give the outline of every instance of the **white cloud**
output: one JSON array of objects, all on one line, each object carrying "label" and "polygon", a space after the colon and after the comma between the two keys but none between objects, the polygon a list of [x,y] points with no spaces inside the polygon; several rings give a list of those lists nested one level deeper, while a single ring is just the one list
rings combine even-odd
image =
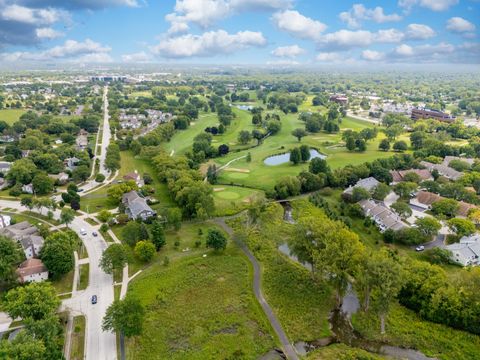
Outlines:
[{"label": "white cloud", "polygon": [[411,56],[414,54],[413,49],[412,47],[406,44],[402,44],[397,47],[396,47],[394,51],[397,55],[404,56]]},{"label": "white cloud", "polygon": [[380,30],[377,32],[373,32],[365,30],[357,30],[355,31],[343,29],[341,30],[323,35],[317,40],[317,45],[322,48],[336,50],[346,50],[357,47],[366,47],[375,43],[397,43],[403,40],[405,35],[400,31],[396,29],[388,29]]},{"label": "white cloud", "polygon": [[287,11],[279,12],[275,13],[272,17],[275,24],[279,29],[287,32],[293,36],[304,39],[310,39],[315,40],[320,38],[321,34],[327,27],[326,25],[318,21],[305,16],[301,14],[297,11],[291,10],[285,10]]},{"label": "white cloud", "polygon": [[459,17],[452,17],[447,21],[447,25],[446,28],[451,31],[453,32],[460,33],[471,32],[475,31],[476,27],[474,24],[463,18]]},{"label": "white cloud", "polygon": [[151,48],[152,52],[160,56],[170,58],[197,57],[203,57],[214,56],[220,54],[227,54],[251,47],[261,47],[266,45],[267,41],[261,32],[243,31],[234,34],[230,34],[223,30],[206,32],[200,35],[188,34],[163,40],[157,45]]},{"label": "white cloud", "polygon": [[293,45],[291,46],[287,46],[279,47],[275,49],[271,52],[271,54],[277,57],[283,57],[294,58],[306,52],[305,51],[305,50],[297,45]]},{"label": "white cloud", "polygon": [[3,20],[35,25],[39,26],[42,25],[50,25],[63,19],[67,16],[66,13],[60,10],[51,8],[41,9],[35,9],[17,5],[13,4],[4,7],[0,12],[0,16]]},{"label": "white cloud", "polygon": [[374,42],[385,43],[395,43],[400,42],[404,38],[404,34],[400,31],[392,28],[392,29],[379,30],[377,33],[374,33]]},{"label": "white cloud", "polygon": [[358,28],[361,26],[361,22],[365,20],[369,20],[373,21],[377,23],[400,21],[403,17],[395,13],[389,15],[385,14],[383,8],[378,6],[374,8],[370,9],[366,8],[363,4],[354,4],[350,10],[345,12],[340,13],[339,18],[344,22],[346,22],[349,27],[354,28]]},{"label": "white cloud", "polygon": [[46,28],[38,28],[34,31],[36,31],[36,36],[41,39],[53,39],[64,36],[65,35],[61,32],[60,32],[48,27],[44,27]]},{"label": "white cloud", "polygon": [[335,62],[344,59],[344,57],[342,54],[335,52],[322,52],[317,55],[316,58],[317,61],[326,62]]},{"label": "white cloud", "polygon": [[447,10],[452,6],[456,5],[460,0],[399,0],[398,3],[399,6],[409,11],[413,6],[418,5],[422,7],[427,8],[434,11],[443,11]]},{"label": "white cloud", "polygon": [[211,26],[218,21],[234,14],[249,11],[263,11],[285,9],[291,6],[293,0],[176,0],[176,2],[173,13],[167,14],[165,18],[171,25],[169,32],[170,34],[177,33],[181,31],[185,31],[185,26],[188,26],[188,23],[193,23],[205,29]]},{"label": "white cloud", "polygon": [[406,38],[413,40],[423,40],[428,39],[435,36],[436,34],[434,30],[430,27],[426,25],[422,24],[408,24],[407,29],[405,34]]},{"label": "white cloud", "polygon": [[86,41],[80,42],[73,40],[67,40],[63,45],[59,45],[44,51],[38,52],[22,52],[6,53],[1,56],[6,61],[40,61],[63,60],[67,59],[84,62],[108,62],[112,60],[108,54],[111,50],[111,49],[89,39],[84,40]]},{"label": "white cloud", "polygon": [[122,61],[124,62],[131,63],[135,63],[148,62],[152,60],[151,56],[145,52],[143,51],[141,52],[126,54],[122,55]]},{"label": "white cloud", "polygon": [[379,61],[384,59],[385,55],[384,53],[376,51],[370,50],[364,50],[362,53],[362,58],[369,61]]}]

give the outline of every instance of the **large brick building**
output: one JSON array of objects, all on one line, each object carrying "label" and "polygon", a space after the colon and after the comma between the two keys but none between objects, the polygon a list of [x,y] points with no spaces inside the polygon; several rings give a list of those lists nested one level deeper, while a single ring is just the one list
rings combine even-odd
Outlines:
[{"label": "large brick building", "polygon": [[434,119],[440,121],[447,122],[451,122],[455,121],[455,117],[440,111],[427,109],[425,108],[413,108],[412,110],[411,117],[413,120],[426,119]]}]

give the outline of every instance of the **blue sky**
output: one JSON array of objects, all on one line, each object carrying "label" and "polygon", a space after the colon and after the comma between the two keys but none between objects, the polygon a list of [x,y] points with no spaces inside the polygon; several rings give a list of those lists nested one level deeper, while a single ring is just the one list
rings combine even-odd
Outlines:
[{"label": "blue sky", "polygon": [[44,62],[108,63],[113,62],[244,64],[268,64],[273,66],[325,64],[355,64],[366,65],[407,63],[476,64],[480,63],[480,47],[478,31],[480,26],[480,0],[324,1],[290,0],[19,0],[0,0],[0,60],[5,63]]}]

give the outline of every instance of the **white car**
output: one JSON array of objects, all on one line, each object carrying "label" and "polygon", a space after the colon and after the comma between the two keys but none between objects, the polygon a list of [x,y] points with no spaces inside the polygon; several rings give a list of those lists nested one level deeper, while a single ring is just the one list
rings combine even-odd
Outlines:
[{"label": "white car", "polygon": [[81,235],[86,235],[87,233],[87,231],[86,230],[82,228],[80,231]]},{"label": "white car", "polygon": [[425,250],[425,247],[422,245],[419,246],[414,249],[418,252]]}]

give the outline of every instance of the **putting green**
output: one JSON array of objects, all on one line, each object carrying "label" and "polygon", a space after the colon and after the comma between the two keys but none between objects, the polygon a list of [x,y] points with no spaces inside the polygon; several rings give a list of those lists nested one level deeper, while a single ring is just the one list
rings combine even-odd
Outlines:
[{"label": "putting green", "polygon": [[216,196],[223,199],[232,200],[238,199],[240,198],[240,194],[230,191],[219,191],[221,192],[216,192],[215,195]]}]

